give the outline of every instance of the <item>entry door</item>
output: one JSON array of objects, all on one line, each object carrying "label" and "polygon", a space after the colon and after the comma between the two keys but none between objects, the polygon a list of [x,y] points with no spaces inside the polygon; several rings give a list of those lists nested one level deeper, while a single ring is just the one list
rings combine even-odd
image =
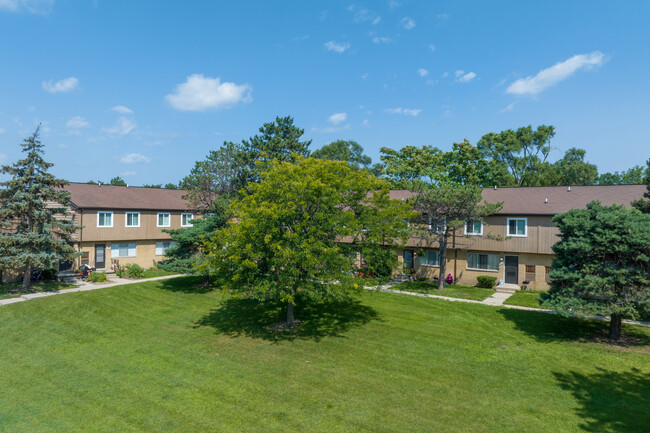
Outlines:
[{"label": "entry door", "polygon": [[404,263],[403,265],[405,269],[412,269],[413,267],[414,250],[409,249],[405,249],[404,251],[403,249],[403,259]]},{"label": "entry door", "polygon": [[105,244],[96,244],[95,247],[95,268],[99,269],[104,268],[106,264],[105,259]]},{"label": "entry door", "polygon": [[513,256],[505,255],[505,283],[512,284],[518,284],[518,256]]}]

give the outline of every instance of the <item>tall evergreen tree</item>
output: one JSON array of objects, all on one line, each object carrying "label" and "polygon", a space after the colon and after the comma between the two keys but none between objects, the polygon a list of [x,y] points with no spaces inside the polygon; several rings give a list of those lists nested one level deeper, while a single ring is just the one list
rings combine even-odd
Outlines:
[{"label": "tall evergreen tree", "polygon": [[71,236],[78,228],[71,219],[67,218],[69,214],[65,205],[69,200],[69,193],[60,189],[69,182],[56,178],[47,171],[54,165],[45,161],[42,156],[44,147],[39,140],[39,126],[30,138],[25,139],[21,145],[26,157],[11,165],[2,166],[2,173],[10,175],[11,179],[0,183],[0,224],[3,230],[0,234],[0,269],[24,270],[22,288],[26,289],[30,288],[32,271],[39,268],[46,269],[55,267],[58,262],[64,260],[72,260],[75,256],[75,251],[70,244]]}]

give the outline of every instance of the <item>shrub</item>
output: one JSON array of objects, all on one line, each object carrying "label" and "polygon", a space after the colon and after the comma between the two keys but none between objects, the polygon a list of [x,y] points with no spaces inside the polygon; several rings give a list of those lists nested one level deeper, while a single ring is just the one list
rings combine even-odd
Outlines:
[{"label": "shrub", "polygon": [[56,278],[57,271],[54,269],[46,269],[42,271],[42,276],[43,280],[55,280]]},{"label": "shrub", "polygon": [[125,275],[130,278],[142,278],[144,275],[144,268],[136,264],[125,265]]},{"label": "shrub", "polygon": [[478,284],[477,282],[477,287],[482,288],[488,288],[492,289],[496,286],[497,278],[498,277],[488,276],[478,276],[477,278]]},{"label": "shrub", "polygon": [[394,250],[381,247],[372,247],[368,248],[364,248],[363,253],[367,266],[367,271],[375,276],[382,277],[390,277],[397,265],[397,256]]},{"label": "shrub", "polygon": [[105,271],[101,271],[103,272],[91,272],[89,276],[88,277],[88,281],[95,282],[102,282],[107,281],[107,276]]}]

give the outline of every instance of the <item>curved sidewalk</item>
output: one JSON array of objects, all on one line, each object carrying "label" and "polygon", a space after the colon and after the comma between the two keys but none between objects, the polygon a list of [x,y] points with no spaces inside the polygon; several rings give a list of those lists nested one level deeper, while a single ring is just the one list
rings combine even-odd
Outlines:
[{"label": "curved sidewalk", "polygon": [[27,301],[33,299],[52,296],[61,294],[95,290],[113,286],[133,284],[138,283],[152,281],[161,280],[183,276],[183,274],[176,274],[164,276],[144,279],[124,280],[108,280],[107,282],[95,283],[85,281],[79,286],[72,288],[53,291],[42,292],[22,295],[19,297],[0,300],[0,306],[20,302]]}]

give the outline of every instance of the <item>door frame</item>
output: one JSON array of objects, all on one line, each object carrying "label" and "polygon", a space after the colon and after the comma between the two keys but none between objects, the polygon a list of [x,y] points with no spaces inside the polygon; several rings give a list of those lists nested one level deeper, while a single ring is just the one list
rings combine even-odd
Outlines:
[{"label": "door frame", "polygon": [[[94,247],[94,258],[95,268],[98,269],[104,269],[106,266],[106,243],[102,243],[104,244],[95,244]],[[103,262],[103,266],[98,266],[97,257],[97,253],[98,247],[102,247],[103,251],[104,260]]]},{"label": "door frame", "polygon": [[[402,255],[403,261],[403,265],[404,269],[414,269],[415,267],[415,249],[405,248]],[[406,259],[405,255],[406,251],[410,251],[411,253],[411,261],[410,259],[411,266],[409,267],[406,266]]]},{"label": "door frame", "polygon": [[[519,284],[519,256],[517,255],[506,254],[505,256],[504,254],[504,283],[509,284]],[[509,283],[507,280],[507,259],[508,257],[512,257],[516,258],[517,262],[516,271],[516,282],[514,283]]]}]

